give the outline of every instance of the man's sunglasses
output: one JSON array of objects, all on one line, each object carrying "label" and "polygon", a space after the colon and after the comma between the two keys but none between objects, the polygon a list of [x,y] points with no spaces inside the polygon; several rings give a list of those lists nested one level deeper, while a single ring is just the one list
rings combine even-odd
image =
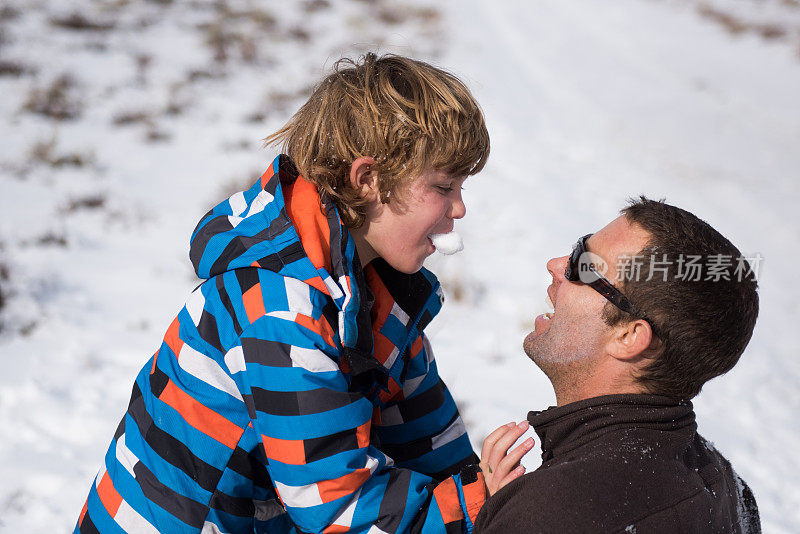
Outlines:
[{"label": "man's sunglasses", "polygon": [[568,281],[584,283],[598,292],[614,305],[623,311],[636,315],[637,311],[629,300],[603,275],[597,271],[593,263],[586,260],[592,258],[583,254],[587,252],[585,241],[594,234],[587,234],[577,241],[569,258],[565,271],[565,277]]}]

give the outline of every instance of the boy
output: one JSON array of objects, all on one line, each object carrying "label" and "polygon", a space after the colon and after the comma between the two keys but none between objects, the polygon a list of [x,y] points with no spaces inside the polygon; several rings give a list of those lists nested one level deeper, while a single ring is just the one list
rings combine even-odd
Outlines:
[{"label": "boy", "polygon": [[137,376],[131,400],[82,511],[75,532],[407,532],[458,532],[469,530],[485,499],[486,487],[454,401],[440,378],[423,330],[439,310],[443,299],[438,281],[421,263],[435,250],[430,236],[452,231],[454,222],[466,213],[460,190],[465,178],[482,170],[489,152],[489,140],[480,109],[468,90],[453,76],[427,64],[402,57],[366,55],[360,63],[342,59],[292,119],[266,142],[281,142],[286,151],[252,187],[220,203],[201,219],[191,238],[190,258],[203,283],[193,292],[168,329],[161,347]]}]

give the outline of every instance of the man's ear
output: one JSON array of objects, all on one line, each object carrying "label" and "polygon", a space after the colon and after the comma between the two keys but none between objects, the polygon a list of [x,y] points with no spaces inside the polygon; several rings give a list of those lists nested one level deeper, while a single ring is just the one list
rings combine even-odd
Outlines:
[{"label": "man's ear", "polygon": [[358,157],[351,165],[349,178],[351,186],[357,191],[362,198],[371,198],[369,197],[379,198],[378,181],[378,175],[374,169],[375,161],[372,157]]},{"label": "man's ear", "polygon": [[650,357],[660,346],[660,341],[653,333],[650,324],[646,321],[642,319],[638,319],[612,328],[612,335],[607,344],[606,349],[609,355],[619,360],[631,362],[631,363],[640,359]]}]

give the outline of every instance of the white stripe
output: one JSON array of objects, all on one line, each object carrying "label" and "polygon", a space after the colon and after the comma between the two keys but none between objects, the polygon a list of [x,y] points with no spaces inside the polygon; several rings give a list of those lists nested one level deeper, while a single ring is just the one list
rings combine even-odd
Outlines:
[{"label": "white stripe", "polygon": [[186,302],[185,306],[196,327],[199,324],[205,304],[205,299],[202,293],[201,288],[197,288],[194,292],[191,293]]},{"label": "white stripe", "polygon": [[426,375],[422,375],[411,379],[407,379],[403,385],[403,398],[409,398],[413,394],[426,377]]},{"label": "white stripe", "polygon": [[349,527],[351,526],[354,512],[360,496],[361,490],[360,488],[349,502],[346,508],[342,511],[338,517],[336,517],[332,524],[340,526]]},{"label": "white stripe", "polygon": [[432,438],[432,449],[436,449],[448,444],[466,433],[466,429],[462,420],[458,418],[443,432]]},{"label": "white stripe", "polygon": [[430,370],[430,365],[434,360],[434,354],[431,346],[427,336],[423,334],[423,347],[426,353],[427,357],[427,364],[426,373]]},{"label": "white stripe", "polygon": [[395,362],[399,354],[399,349],[395,346],[390,354],[384,363],[384,365],[387,369],[391,369],[391,368]]},{"label": "white stripe", "polygon": [[310,317],[313,313],[313,306],[310,299],[310,286],[302,281],[291,278],[284,278],[285,282],[286,295],[289,309],[296,312]]},{"label": "white stripe", "polygon": [[374,473],[377,469],[378,468],[380,463],[378,459],[369,455],[367,455],[367,461],[364,467],[369,469],[371,474],[375,474]]},{"label": "white stripe", "polygon": [[381,529],[374,525],[372,525],[370,529],[367,532],[367,534],[390,534],[385,531],[381,530]]},{"label": "white stripe", "polygon": [[244,211],[247,207],[246,201],[244,197],[244,193],[240,191],[231,196],[228,200],[231,208],[231,212],[234,216],[239,217]]},{"label": "white stripe", "polygon": [[229,223],[230,223],[233,228],[236,228],[240,222],[244,220],[243,218],[235,216],[228,216]]},{"label": "white stripe", "polygon": [[399,305],[395,302],[392,309],[390,313],[398,319],[404,326],[408,324],[410,318],[402,309]]},{"label": "white stripe", "polygon": [[128,533],[135,534],[159,534],[158,530],[142,516],[138,513],[124,500],[122,500],[118,510],[113,519]]},{"label": "white stripe", "polygon": [[235,382],[221,367],[217,362],[184,343],[178,355],[178,361],[181,368],[193,376],[213,387],[219,390],[226,392],[235,398],[242,399],[241,395]]},{"label": "white stripe", "polygon": [[294,322],[297,316],[297,313],[292,311],[272,311],[265,314],[268,316],[286,320]]},{"label": "white stripe", "polygon": [[139,461],[137,457],[127,447],[125,443],[125,436],[124,434],[117,440],[116,451],[116,457],[118,461],[131,475],[135,477],[134,467]]},{"label": "white stripe", "polygon": [[263,189],[253,200],[250,205],[250,207],[244,217],[248,217],[261,212],[266,206],[269,203],[274,199],[274,196],[268,192]]},{"label": "white stripe", "polygon": [[283,484],[279,481],[273,480],[273,482],[279,495],[287,507],[306,508],[323,504],[317,485],[314,483],[303,486],[290,486]]},{"label": "white stripe", "polygon": [[246,365],[242,348],[241,346],[237,345],[228,351],[225,356],[224,360],[229,372],[232,374],[246,370]]},{"label": "white stripe", "polygon": [[200,534],[227,534],[227,532],[221,531],[217,525],[211,522],[205,521],[202,529]]},{"label": "white stripe", "polygon": [[95,478],[94,483],[95,487],[97,487],[101,481],[103,477],[107,471],[104,464],[103,465],[99,470]]},{"label": "white stripe", "polygon": [[346,295],[347,295],[349,299],[349,292],[347,291],[346,280],[344,276],[340,278],[341,288],[330,276],[326,276],[323,278],[323,282],[328,289],[331,296],[334,300],[341,298]]},{"label": "white stripe", "polygon": [[290,353],[290,357],[294,367],[300,367],[313,372],[340,371],[336,362],[320,351],[315,349],[308,349],[295,346],[291,346]]}]

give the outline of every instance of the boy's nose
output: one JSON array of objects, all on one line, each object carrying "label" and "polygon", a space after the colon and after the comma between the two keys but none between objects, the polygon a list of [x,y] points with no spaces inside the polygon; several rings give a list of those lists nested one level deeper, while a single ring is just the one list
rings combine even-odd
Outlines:
[{"label": "boy's nose", "polygon": [[450,218],[455,219],[460,219],[464,217],[466,213],[466,207],[460,193],[459,193],[457,198],[451,203],[450,212]]}]

